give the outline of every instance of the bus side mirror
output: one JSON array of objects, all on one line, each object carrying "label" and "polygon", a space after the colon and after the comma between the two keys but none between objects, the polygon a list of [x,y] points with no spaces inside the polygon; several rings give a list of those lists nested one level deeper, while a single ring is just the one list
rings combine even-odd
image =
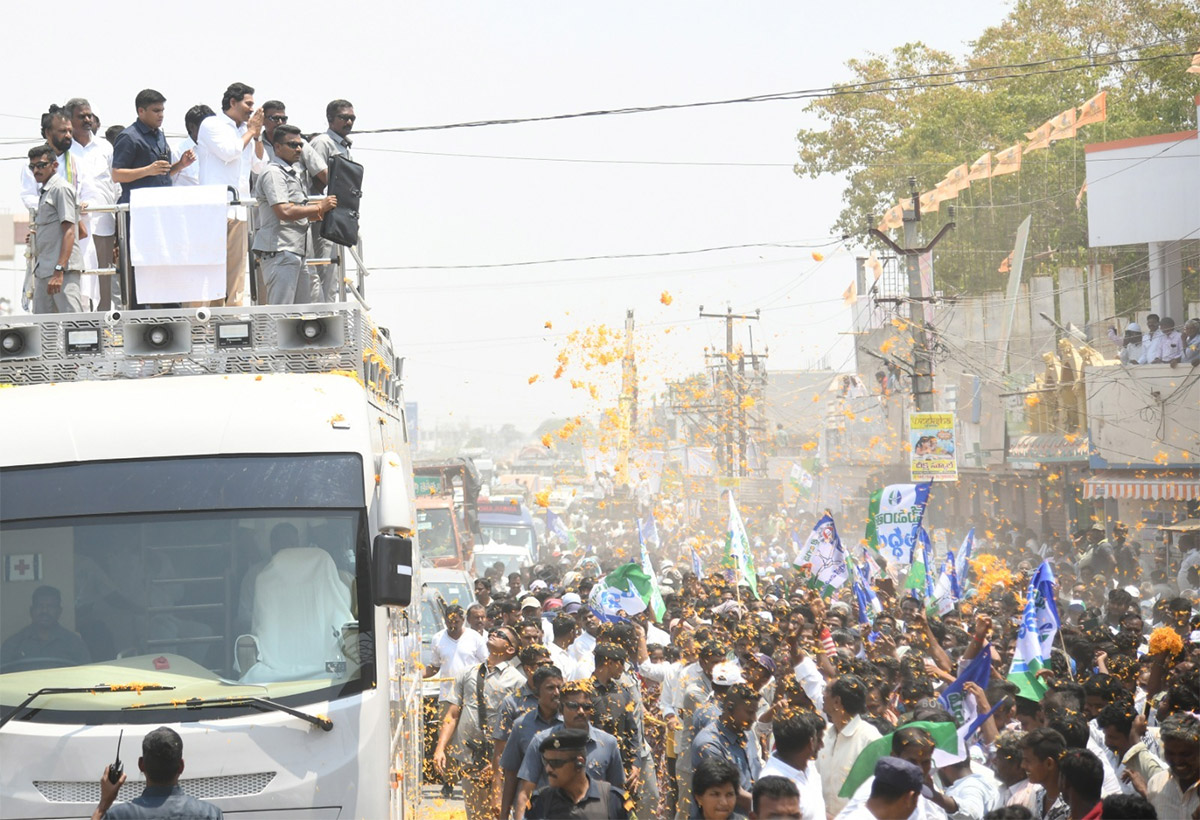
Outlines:
[{"label": "bus side mirror", "polygon": [[411,539],[393,535],[381,534],[375,537],[373,543],[373,603],[377,606],[391,606],[406,607],[411,603],[413,586],[413,543]]},{"label": "bus side mirror", "polygon": [[379,497],[377,531],[398,531],[404,533],[413,533],[416,528],[413,502],[409,494],[409,478],[412,468],[405,469],[405,463],[397,453],[389,451],[382,454],[379,476]]}]

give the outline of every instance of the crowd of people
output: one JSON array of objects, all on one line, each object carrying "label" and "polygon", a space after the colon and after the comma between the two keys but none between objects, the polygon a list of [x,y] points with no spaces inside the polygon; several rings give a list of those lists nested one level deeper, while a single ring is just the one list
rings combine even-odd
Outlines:
[{"label": "crowd of people", "polygon": [[[602,549],[565,552],[561,561],[475,581],[474,600],[449,605],[426,676],[443,681],[429,774],[450,788],[461,783],[469,818],[619,817],[721,819],[747,817],[861,820],[982,820],[1200,817],[1200,620],[1196,616],[1198,545],[1183,540],[1183,558],[1165,566],[1124,536],[1096,527],[1043,545],[1031,532],[997,530],[980,539],[961,600],[940,615],[882,571],[875,585],[880,611],[863,612],[848,586],[823,595],[774,543],[757,548],[757,594],[704,550],[705,569],[689,561],[685,530],[669,534],[652,552],[666,609],[658,619],[651,608],[611,618],[595,606],[594,586],[627,557],[621,537],[608,532]],[[1055,568],[1061,624],[1036,697],[1008,679],[1031,575],[1044,560]],[[969,679],[984,658],[990,661],[982,679]]]},{"label": "crowd of people", "polygon": [[[62,105],[53,104],[41,117],[41,143],[28,151],[28,167],[21,170],[21,199],[32,215],[28,272],[23,290],[23,307],[35,313],[62,313],[144,307],[176,307],[138,301],[136,272],[128,247],[120,247],[117,219],[129,220],[129,211],[113,212],[112,206],[129,204],[131,193],[139,188],[216,185],[236,191],[240,205],[228,211],[224,298],[186,304],[190,307],[245,305],[249,254],[252,249],[259,271],[258,304],[283,304],[333,301],[336,285],[335,265],[306,265],[306,260],[330,258],[334,247],[321,236],[316,223],[337,206],[336,196],[325,196],[329,161],[335,156],[351,159],[351,133],[357,120],[352,102],[336,98],[325,107],[326,131],[307,135],[290,122],[285,103],[272,99],[256,107],[253,86],[234,82],[223,91],[217,111],[203,103],[188,108],[181,123],[186,136],[170,142],[164,129],[166,97],[156,89],[142,89],[133,100],[137,118],[127,127],[111,126],[100,137],[101,121],[86,98],[74,97]],[[122,294],[119,276],[82,274],[116,265],[122,258],[131,271],[131,293]],[[249,237],[246,204],[254,206],[256,231]]]},{"label": "crowd of people", "polygon": [[1114,328],[1109,328],[1108,335],[1110,340],[1120,348],[1118,355],[1122,364],[1132,365],[1162,363],[1195,365],[1200,364],[1200,318],[1191,318],[1186,321],[1181,330],[1177,329],[1175,320],[1170,317],[1160,317],[1152,312],[1146,318],[1145,332],[1137,322],[1131,322],[1125,327],[1124,336],[1119,336]]}]

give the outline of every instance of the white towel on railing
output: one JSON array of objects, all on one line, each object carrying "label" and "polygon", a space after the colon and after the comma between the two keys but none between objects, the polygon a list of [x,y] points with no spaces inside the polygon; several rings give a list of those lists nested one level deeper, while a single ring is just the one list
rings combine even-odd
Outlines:
[{"label": "white towel on railing", "polygon": [[223,186],[182,186],[135,189],[130,195],[130,256],[135,272],[138,301],[144,303],[207,301],[225,297],[225,285],[228,191]]},{"label": "white towel on railing", "polygon": [[130,198],[131,230],[131,259],[135,268],[146,266],[187,266],[225,264],[228,196],[227,189],[221,186],[181,186],[134,189]]}]

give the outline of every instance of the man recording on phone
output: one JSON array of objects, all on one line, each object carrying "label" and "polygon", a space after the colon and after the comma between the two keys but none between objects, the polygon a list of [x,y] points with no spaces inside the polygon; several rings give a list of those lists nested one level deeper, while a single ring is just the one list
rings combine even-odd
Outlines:
[{"label": "man recording on phone", "polygon": [[[195,162],[194,152],[185,152],[176,163],[172,163],[170,149],[162,129],[166,100],[164,95],[153,89],[142,89],[135,98],[137,119],[117,136],[113,147],[112,168],[112,180],[122,186],[119,203],[128,205],[132,189],[172,186],[173,175]],[[126,294],[126,305],[131,309],[139,307],[136,297],[136,281],[133,294]],[[120,251],[126,264],[130,264],[128,240]],[[119,215],[126,222],[126,236],[129,236],[129,212]]]},{"label": "man recording on phone", "polygon": [[107,766],[100,780],[101,800],[92,816],[93,820],[154,820],[158,818],[186,817],[201,820],[221,820],[223,812],[214,805],[185,794],[177,782],[184,769],[181,737],[168,727],[160,727],[146,735],[142,743],[142,754],[138,761],[138,768],[145,774],[146,784],[140,796],[124,803],[113,806],[121,787],[127,780],[123,772],[114,783],[109,777],[112,766]]}]

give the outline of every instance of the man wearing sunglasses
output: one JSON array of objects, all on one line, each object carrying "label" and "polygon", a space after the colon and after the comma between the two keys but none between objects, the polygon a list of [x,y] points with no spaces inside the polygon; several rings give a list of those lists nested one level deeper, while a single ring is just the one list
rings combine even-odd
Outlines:
[{"label": "man wearing sunglasses", "polygon": [[[594,781],[605,781],[620,789],[625,786],[625,774],[616,738],[590,724],[595,694],[590,681],[572,681],[563,686],[560,698],[564,727],[585,733],[584,751],[586,774]],[[554,730],[544,730],[533,737],[526,749],[524,758],[518,771],[518,789],[513,805],[514,818],[521,820],[526,816],[526,809],[535,789],[550,785],[549,773],[540,753],[543,744]]]},{"label": "man wearing sunglasses", "polygon": [[[319,185],[319,190],[324,190],[327,178],[327,162],[307,141],[303,141],[302,152],[296,166],[306,190],[313,190],[314,184]],[[274,160],[273,138],[274,132],[278,126],[288,124],[289,120],[285,104],[278,100],[269,100],[263,104],[264,147],[269,157]]]},{"label": "man wearing sunglasses", "polygon": [[266,291],[265,304],[296,304],[309,302],[311,295],[311,282],[304,263],[305,238],[310,219],[319,220],[336,206],[336,197],[327,197],[310,204],[306,203],[306,191],[294,164],[299,160],[304,144],[298,128],[287,124],[275,127],[273,138],[274,159],[269,163],[259,179],[256,190],[259,228],[254,237],[253,250],[258,254]]},{"label": "man wearing sunglasses", "polygon": [[[348,159],[352,159],[350,151],[353,142],[348,138],[356,121],[356,117],[353,105],[348,100],[336,99],[327,104],[326,113],[328,128],[326,132],[314,138],[312,145],[325,161],[335,154],[339,154]],[[323,181],[318,189],[314,186],[312,193],[321,193],[324,189]]]},{"label": "man wearing sunglasses", "polygon": [[[352,160],[350,135],[356,121],[353,104],[343,99],[335,99],[326,105],[327,131],[313,138],[312,147],[324,163],[328,164],[330,158],[336,155]],[[319,266],[314,284],[313,302],[332,302],[338,286],[335,275],[336,265]],[[312,234],[314,258],[335,258],[337,247],[321,236],[315,225]],[[326,187],[326,179],[312,178],[309,190],[314,196],[323,193]]]},{"label": "man wearing sunglasses", "polygon": [[549,731],[539,744],[540,759],[547,773],[547,786],[536,793],[528,810],[524,816],[533,820],[545,818],[585,818],[589,819],[614,818],[621,820],[628,817],[622,790],[609,782],[589,776],[585,752],[588,736],[585,730],[559,727]]},{"label": "man wearing sunglasses", "polygon": [[60,313],[83,312],[80,286],[80,272],[83,268],[83,259],[76,240],[76,228],[79,216],[75,188],[56,174],[58,164],[54,147],[45,143],[28,151],[29,169],[39,187],[39,198],[36,212],[34,253],[32,313]]},{"label": "man wearing sunglasses", "polygon": [[525,681],[525,676],[512,662],[517,650],[517,636],[510,627],[504,626],[492,630],[487,637],[488,657],[485,662],[469,667],[458,674],[446,699],[449,705],[442,723],[433,759],[434,768],[440,773],[446,771],[448,753],[463,767],[462,785],[468,820],[481,820],[494,814],[492,766],[492,739],[498,722],[501,704],[507,695],[519,689]]}]

